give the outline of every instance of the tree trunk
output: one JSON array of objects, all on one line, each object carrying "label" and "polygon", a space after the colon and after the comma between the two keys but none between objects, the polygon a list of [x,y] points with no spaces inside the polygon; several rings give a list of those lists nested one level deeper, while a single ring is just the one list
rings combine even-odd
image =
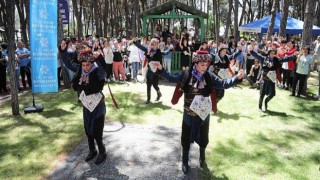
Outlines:
[{"label": "tree trunk", "polygon": [[250,20],[254,18],[252,18],[253,14],[252,5],[252,1],[251,0],[247,0],[248,5],[249,9],[247,15],[247,22],[246,23],[252,22],[252,20]]},{"label": "tree trunk", "polygon": [[277,0],[274,0],[272,9],[271,18],[268,29],[267,34],[267,40],[271,40],[271,35],[272,37],[275,22],[276,14]]},{"label": "tree trunk", "polygon": [[317,5],[316,16],[314,16],[319,18],[316,18],[316,25],[319,26],[320,26],[320,17],[319,19],[320,15],[320,3],[318,0]]},{"label": "tree trunk", "polygon": [[98,2],[99,1],[95,0],[93,2],[94,9],[93,7],[94,11],[94,15],[95,25],[96,35],[102,36],[100,35],[102,35],[101,28],[99,13],[99,9]]},{"label": "tree trunk", "polygon": [[268,3],[268,13],[269,15],[272,14],[272,8],[275,0],[269,0]]},{"label": "tree trunk", "polygon": [[25,17],[26,12],[25,14],[26,9],[25,8],[25,0],[16,0],[15,3],[16,1],[16,6],[18,13],[20,21],[20,28],[21,38],[22,40],[25,44],[28,49],[29,47],[29,43],[27,33],[27,21]]},{"label": "tree trunk", "polygon": [[233,0],[228,0],[228,8],[229,6],[228,11],[227,20],[226,25],[224,39],[227,40],[229,35],[229,31],[231,23],[231,19],[232,7]]},{"label": "tree trunk", "polygon": [[261,12],[262,8],[261,10],[262,6],[261,8],[261,3],[264,3],[263,1],[261,2],[261,0],[257,0],[258,10],[257,17],[255,18],[259,19],[263,16],[261,16]]},{"label": "tree trunk", "polygon": [[[303,32],[302,37],[302,43],[301,47],[302,47],[308,44],[309,46],[312,42],[312,36],[313,18],[314,18],[316,14],[315,9],[315,5],[317,0],[307,0],[306,9],[304,17],[305,17],[304,22]],[[305,83],[302,94],[305,94],[306,96],[307,87],[307,83]]]},{"label": "tree trunk", "polygon": [[108,35],[108,18],[106,18],[110,16],[108,16],[109,12],[109,0],[105,0],[105,5],[103,18],[104,26],[104,37],[107,37]]},{"label": "tree trunk", "polygon": [[283,1],[282,12],[282,16],[280,26],[280,30],[279,35],[283,37],[286,37],[286,28],[288,15],[289,7],[289,0],[283,0],[282,3]]},{"label": "tree trunk", "polygon": [[11,41],[13,40],[15,35],[13,30],[15,29],[15,2],[16,1],[13,0],[9,1],[0,1],[0,24],[4,25],[6,39],[8,40],[8,47],[9,71],[10,77],[9,75],[11,90],[10,88],[11,95],[11,99],[12,115],[19,115],[19,106],[18,91],[18,87],[16,81],[17,76],[16,78],[15,67],[15,48],[14,41]]},{"label": "tree trunk", "polygon": [[214,7],[214,11],[213,11],[215,14],[215,40],[218,45],[219,43],[219,33],[220,25],[219,10],[219,0],[213,0]]},{"label": "tree trunk", "polygon": [[235,0],[234,9],[234,32],[235,42],[238,42],[239,38],[238,23],[238,14],[239,4],[239,0]]},{"label": "tree trunk", "polygon": [[312,39],[312,33],[313,19],[315,16],[315,5],[317,0],[308,0],[306,6],[305,16],[304,23],[302,38],[302,46],[309,44],[310,46]]},{"label": "tree trunk", "polygon": [[78,9],[77,3],[78,5],[77,0],[72,0],[73,7],[73,11],[76,18],[77,24],[77,36],[79,40],[83,35],[83,33],[82,26],[83,28],[82,19],[82,14],[83,0],[80,0],[79,5],[80,3],[80,7]]},{"label": "tree trunk", "polygon": [[[124,8],[125,12],[124,16],[126,20],[125,23],[125,31],[127,32],[129,29],[129,13],[130,15],[129,11],[128,4],[127,0],[124,0],[124,4],[125,4]],[[125,35],[128,36],[128,34]]]},{"label": "tree trunk", "polygon": [[239,22],[239,26],[241,26],[243,24],[243,20],[246,13],[245,8],[246,10],[246,0],[243,1],[242,11]]},{"label": "tree trunk", "polygon": [[132,26],[132,33],[131,37],[136,37],[137,35],[137,24],[138,16],[139,8],[138,3],[139,5],[139,0],[133,0],[133,11]]},{"label": "tree trunk", "polygon": [[29,30],[30,24],[29,26],[30,22],[29,24],[30,16],[30,0],[25,0],[25,4],[26,14],[26,27],[27,37],[30,37],[30,28]]}]

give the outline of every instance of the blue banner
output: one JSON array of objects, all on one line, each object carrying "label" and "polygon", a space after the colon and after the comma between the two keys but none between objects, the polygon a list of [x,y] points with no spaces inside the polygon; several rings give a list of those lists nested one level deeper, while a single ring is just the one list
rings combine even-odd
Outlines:
[{"label": "blue banner", "polygon": [[58,62],[57,41],[57,8],[58,4],[57,0],[30,0],[30,44],[31,62],[32,84],[32,93],[49,92],[58,92],[57,66]]},{"label": "blue banner", "polygon": [[66,0],[60,0],[58,1],[59,3],[59,9],[61,16],[63,24],[69,24],[69,14],[68,1]]}]

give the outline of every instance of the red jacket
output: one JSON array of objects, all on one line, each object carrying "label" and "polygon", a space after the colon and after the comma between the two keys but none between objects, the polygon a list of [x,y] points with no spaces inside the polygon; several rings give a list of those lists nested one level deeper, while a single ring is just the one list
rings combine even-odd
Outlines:
[{"label": "red jacket", "polygon": [[[288,64],[288,69],[290,70],[294,70],[295,66],[295,65],[294,61],[289,61]],[[295,48],[291,48],[290,50],[285,53],[286,56],[293,55],[295,53],[296,49]]]}]

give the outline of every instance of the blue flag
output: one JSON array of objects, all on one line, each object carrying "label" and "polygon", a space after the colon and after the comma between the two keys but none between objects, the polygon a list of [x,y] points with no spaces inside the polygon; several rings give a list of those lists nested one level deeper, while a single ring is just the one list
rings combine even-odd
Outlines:
[{"label": "blue flag", "polygon": [[59,9],[61,16],[63,24],[69,24],[69,14],[68,1],[66,0],[60,0],[58,1],[59,3]]},{"label": "blue flag", "polygon": [[57,92],[58,90],[57,63],[58,65],[57,32],[57,8],[58,4],[57,0],[30,0],[30,43],[31,47],[30,53],[31,53],[32,87],[32,93],[51,92]]}]

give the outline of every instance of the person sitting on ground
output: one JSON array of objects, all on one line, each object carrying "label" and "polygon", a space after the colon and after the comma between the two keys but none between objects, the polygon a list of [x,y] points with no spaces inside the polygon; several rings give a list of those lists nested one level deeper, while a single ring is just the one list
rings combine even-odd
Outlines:
[{"label": "person sitting on ground", "polygon": [[259,60],[255,60],[254,64],[251,69],[250,72],[250,74],[248,76],[248,80],[250,84],[250,88],[255,88],[256,86],[259,90],[259,81],[261,73],[261,67],[259,63]]}]

